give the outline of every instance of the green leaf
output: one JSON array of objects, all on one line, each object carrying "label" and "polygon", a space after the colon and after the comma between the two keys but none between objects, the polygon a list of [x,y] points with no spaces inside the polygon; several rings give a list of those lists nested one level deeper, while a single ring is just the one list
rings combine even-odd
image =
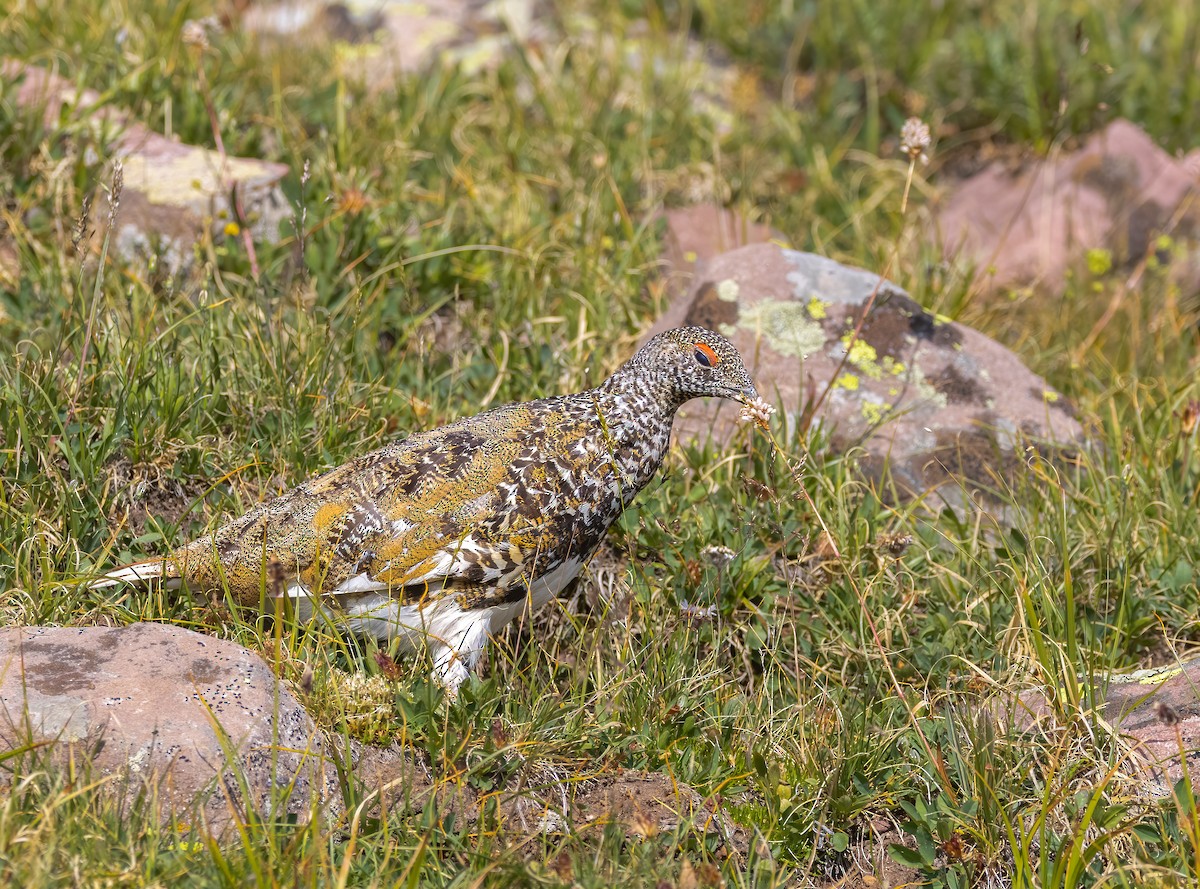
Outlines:
[{"label": "green leaf", "polygon": [[1157,827],[1147,823],[1139,823],[1133,827],[1133,834],[1145,843],[1154,844],[1161,844],[1163,841],[1163,836],[1161,830]]},{"label": "green leaf", "polygon": [[923,860],[927,866],[931,866],[936,859],[937,851],[932,838],[928,833],[922,831],[915,839]]},{"label": "green leaf", "polygon": [[888,848],[889,855],[896,861],[905,866],[919,869],[925,867],[925,861],[920,852],[898,844],[890,844]]}]

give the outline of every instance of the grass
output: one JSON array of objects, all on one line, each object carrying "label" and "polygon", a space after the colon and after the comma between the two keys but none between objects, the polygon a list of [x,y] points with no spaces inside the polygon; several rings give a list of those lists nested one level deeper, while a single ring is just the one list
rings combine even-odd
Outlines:
[{"label": "grass", "polygon": [[[0,25],[0,54],[48,67],[185,141],[215,144],[196,68],[202,66],[226,151],[287,162],[294,228],[279,245],[256,244],[257,280],[239,240],[202,242],[188,272],[90,255],[72,243],[81,208],[108,187],[104,130],[15,109],[12,86],[0,85],[0,247],[16,255],[20,273],[0,286],[0,606],[6,625],[170,620],[267,652],[290,681],[312,668],[314,711],[337,737],[395,740],[479,788],[501,786],[531,762],[574,776],[595,768],[663,770],[706,795],[719,792],[752,841],[747,859],[727,859],[690,827],[640,840],[609,830],[518,841],[427,809],[354,824],[267,826],[224,846],[158,823],[151,806],[129,808],[31,750],[7,761],[9,787],[0,798],[0,865],[15,885],[682,885],[718,874],[732,887],[836,882],[882,826],[934,886],[1195,885],[1200,876],[1193,793],[1156,805],[1140,795],[1122,743],[1089,708],[1093,677],[1186,654],[1197,643],[1197,441],[1179,422],[1195,386],[1197,312],[1163,269],[1149,269],[1131,293],[1123,269],[1076,273],[1061,294],[1010,293],[983,299],[953,275],[933,280],[917,223],[931,189],[919,176],[902,216],[906,164],[893,147],[905,116],[918,112],[941,127],[934,169],[996,144],[1048,149],[1125,114],[1172,150],[1197,128],[1197,16],[1171,3],[937,5],[711,3],[560,6],[565,42],[513,54],[494,72],[435,71],[374,95],[354,83],[333,51],[271,49],[242,34],[219,35],[203,56],[180,42],[183,21],[213,12],[205,1],[167,6],[124,0],[97,12],[60,2],[23,6]],[[1034,460],[998,491],[1013,524],[892,507],[854,472],[856,455],[805,443],[812,456],[797,475],[761,435],[737,440],[731,456],[685,447],[615,528],[603,584],[499,638],[461,702],[447,706],[412,661],[393,680],[373,650],[324,631],[152,594],[98,595],[71,582],[78,576],[171,546],[296,481],[396,436],[501,403],[576,389],[602,379],[663,305],[656,209],[711,197],[769,221],[800,247],[891,273],[931,309],[962,319],[1006,343],[1075,404],[1098,444],[1072,465]],[[1013,737],[975,715],[988,696],[1032,684],[1054,689],[1059,728]],[[683,50],[689,32],[735,61],[741,73],[723,112],[691,101],[707,81]],[[803,484],[842,556],[821,559],[817,522],[798,487]],[[681,602],[717,609],[708,623],[681,616]],[[717,543],[737,556],[719,567],[704,552]],[[645,15],[647,43],[630,24]]]}]

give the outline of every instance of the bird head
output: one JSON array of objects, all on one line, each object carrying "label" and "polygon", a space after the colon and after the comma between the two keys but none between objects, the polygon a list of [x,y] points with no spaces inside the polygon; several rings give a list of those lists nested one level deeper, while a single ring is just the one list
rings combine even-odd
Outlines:
[{"label": "bird head", "polygon": [[669,383],[673,394],[682,402],[691,398],[708,396],[729,398],[744,403],[758,398],[758,393],[738,351],[726,338],[708,329],[699,327],[682,327],[669,330],[654,337],[640,350],[630,363]]}]

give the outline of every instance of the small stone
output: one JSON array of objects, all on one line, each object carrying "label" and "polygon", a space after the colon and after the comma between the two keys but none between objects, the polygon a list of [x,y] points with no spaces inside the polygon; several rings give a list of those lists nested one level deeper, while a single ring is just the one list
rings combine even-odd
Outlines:
[{"label": "small stone", "polygon": [[[1175,784],[1184,776],[1185,763],[1193,787],[1200,781],[1200,682],[1200,657],[1160,667],[1096,677],[1095,700],[1099,702],[1099,715],[1128,745],[1131,752],[1129,764],[1141,781],[1141,789],[1148,799],[1155,800],[1169,797]],[[991,711],[1001,729],[1012,731],[1029,731],[1040,725],[1055,722],[1055,709],[1043,689],[1032,688],[1015,695],[1004,696],[991,703]],[[1083,699],[1091,701],[1094,693],[1088,691]]]},{"label": "small stone", "polygon": [[766,225],[750,221],[735,211],[710,204],[701,204],[662,212],[667,225],[664,245],[667,273],[668,292],[686,293],[695,272],[715,256],[739,247],[776,240],[783,241],[783,236]]}]

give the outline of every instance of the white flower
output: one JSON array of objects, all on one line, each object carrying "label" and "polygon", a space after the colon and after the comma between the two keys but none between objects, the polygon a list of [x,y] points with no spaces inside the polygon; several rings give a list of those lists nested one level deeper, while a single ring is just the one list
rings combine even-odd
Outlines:
[{"label": "white flower", "polygon": [[768,428],[769,416],[775,412],[775,408],[759,396],[754,399],[744,403],[739,418],[739,422],[751,422],[765,429]]},{"label": "white flower", "polygon": [[181,39],[183,43],[204,50],[209,48],[209,35],[219,33],[222,28],[219,21],[214,15],[200,19],[190,19],[184,22],[181,31]]},{"label": "white flower", "polygon": [[931,144],[931,132],[929,127],[917,117],[911,117],[903,125],[900,132],[901,140],[900,150],[914,160],[919,160],[923,163],[928,163],[928,157],[925,151]]}]

